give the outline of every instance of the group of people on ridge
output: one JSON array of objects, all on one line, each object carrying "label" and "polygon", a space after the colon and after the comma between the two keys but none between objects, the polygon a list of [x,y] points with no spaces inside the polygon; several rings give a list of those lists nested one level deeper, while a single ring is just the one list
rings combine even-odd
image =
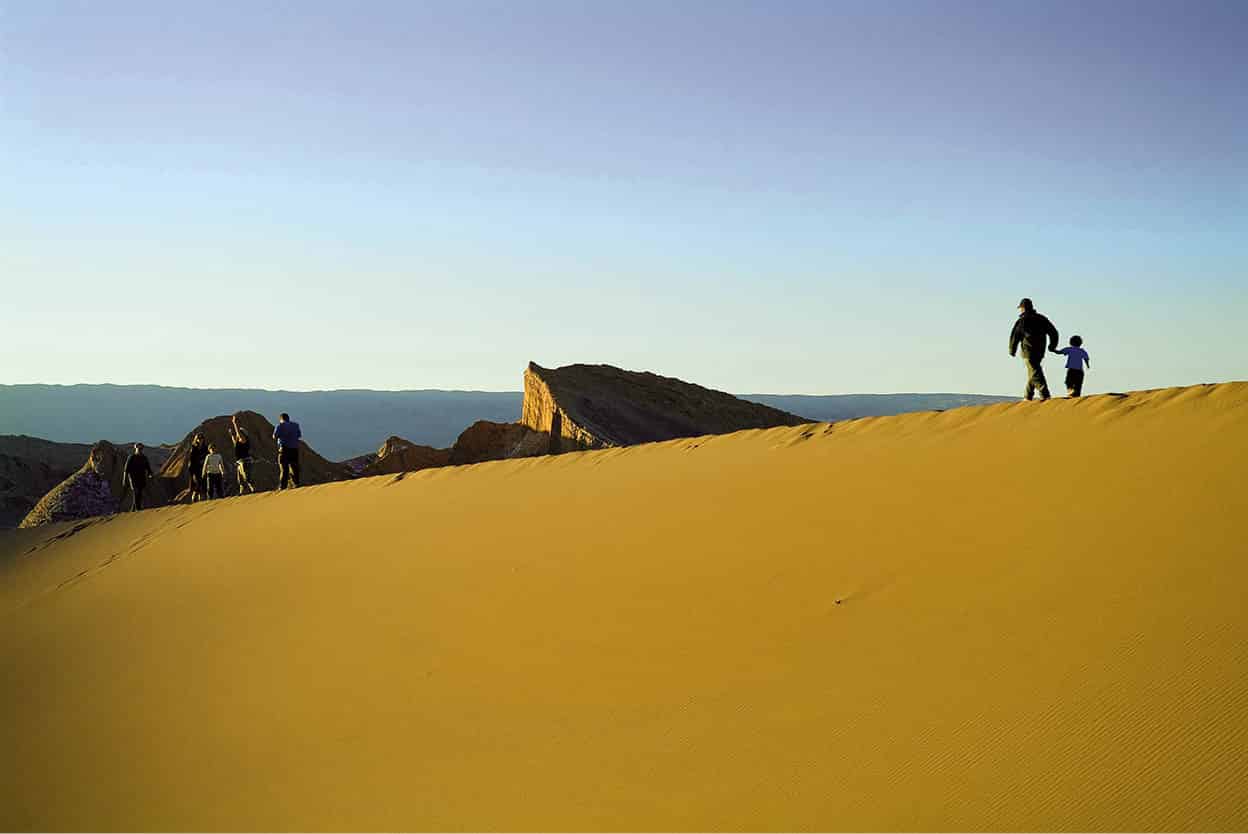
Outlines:
[{"label": "group of people on ridge", "polygon": [[1050,393],[1042,366],[1046,351],[1066,356],[1066,376],[1065,381],[1068,397],[1081,397],[1085,374],[1085,366],[1090,369],[1090,358],[1083,346],[1082,336],[1075,335],[1070,338],[1068,347],[1058,349],[1059,334],[1056,328],[1048,318],[1036,311],[1031,298],[1022,298],[1018,305],[1019,315],[1012,329],[1009,342],[1009,353],[1013,358],[1021,348],[1027,376],[1024,398],[1030,402],[1038,391],[1042,401],[1050,398]]},{"label": "group of people on ridge", "polygon": [[[197,432],[192,439],[187,456],[189,502],[224,497],[225,459],[214,443],[207,442],[202,432]],[[279,490],[299,486],[299,450],[302,429],[283,412],[272,435],[278,446]],[[253,479],[254,458],[251,449],[251,440],[246,430],[238,424],[238,417],[233,416],[228,431],[232,445],[239,494],[254,493],[256,489]],[[124,466],[122,489],[129,487],[133,494],[133,509],[143,509],[143,495],[149,480],[154,474],[142,443],[136,443]]]},{"label": "group of people on ridge", "polygon": [[[1022,298],[1018,305],[1019,315],[1012,328],[1009,341],[1009,353],[1013,357],[1021,350],[1027,376],[1024,396],[1030,402],[1038,392],[1041,400],[1049,400],[1051,395],[1042,366],[1046,353],[1062,354],[1066,360],[1066,385],[1068,397],[1081,397],[1086,368],[1090,368],[1090,358],[1079,335],[1071,336],[1068,347],[1058,349],[1059,333],[1051,321],[1036,310],[1031,298]],[[197,433],[192,440],[188,457],[190,502],[224,497],[225,460],[213,443],[206,442],[202,433]],[[278,446],[279,490],[298,486],[301,431],[298,423],[291,420],[287,413],[282,413],[272,435]],[[228,432],[233,445],[239,493],[256,492],[252,477],[254,461],[251,451],[251,439],[234,416]],[[135,510],[142,509],[144,490],[153,473],[141,443],[136,443],[124,466],[123,489],[127,486],[133,491]]]}]

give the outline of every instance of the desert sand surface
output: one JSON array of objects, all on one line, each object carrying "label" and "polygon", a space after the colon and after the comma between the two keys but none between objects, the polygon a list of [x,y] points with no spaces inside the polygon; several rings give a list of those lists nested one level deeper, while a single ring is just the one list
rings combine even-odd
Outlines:
[{"label": "desert sand surface", "polygon": [[1248,382],[750,431],[617,449],[435,469],[0,534],[0,829],[1014,830],[1248,829],[1248,548],[1247,544]]}]

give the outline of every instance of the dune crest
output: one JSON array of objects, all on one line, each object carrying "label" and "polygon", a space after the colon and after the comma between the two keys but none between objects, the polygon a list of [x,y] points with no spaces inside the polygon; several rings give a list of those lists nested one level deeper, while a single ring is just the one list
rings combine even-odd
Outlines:
[{"label": "dune crest", "polygon": [[1248,618],[1243,617],[1248,382],[777,428],[414,472],[0,534],[0,769],[0,827],[8,829],[1009,830],[1241,830],[1248,826]]}]

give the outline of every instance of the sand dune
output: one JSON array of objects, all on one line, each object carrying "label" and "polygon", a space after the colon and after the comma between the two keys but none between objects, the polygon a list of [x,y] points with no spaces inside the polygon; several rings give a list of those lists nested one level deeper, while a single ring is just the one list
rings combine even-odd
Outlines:
[{"label": "sand dune", "polygon": [[1248,829],[1248,618],[1244,614],[1248,382],[803,426],[367,479],[0,534],[0,681],[0,828],[122,829]]}]

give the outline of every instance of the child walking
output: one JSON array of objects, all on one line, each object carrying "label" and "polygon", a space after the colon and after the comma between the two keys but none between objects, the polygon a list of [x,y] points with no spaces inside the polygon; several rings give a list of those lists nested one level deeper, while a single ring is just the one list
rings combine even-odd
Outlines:
[{"label": "child walking", "polygon": [[1074,335],[1069,340],[1070,346],[1053,352],[1066,356],[1066,375],[1065,382],[1069,397],[1081,397],[1085,374],[1085,366],[1090,369],[1090,359],[1087,351],[1082,348],[1083,341],[1080,335]]},{"label": "child walking", "polygon": [[207,498],[224,498],[224,481],[225,468],[223,456],[217,451],[215,445],[208,444],[208,454],[204,461],[203,471],[207,484]]}]

